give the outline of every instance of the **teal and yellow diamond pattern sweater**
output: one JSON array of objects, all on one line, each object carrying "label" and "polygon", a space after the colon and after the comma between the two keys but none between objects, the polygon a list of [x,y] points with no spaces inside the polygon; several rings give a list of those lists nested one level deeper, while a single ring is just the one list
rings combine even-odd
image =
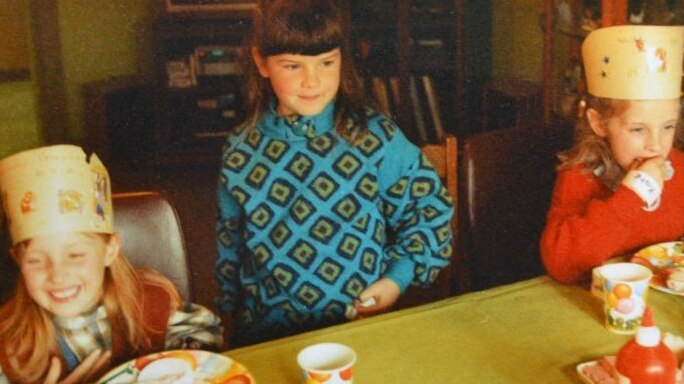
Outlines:
[{"label": "teal and yellow diamond pattern sweater", "polygon": [[432,166],[417,147],[410,143],[392,121],[382,115],[369,111],[369,132],[358,145],[352,146],[337,134],[333,125],[334,102],[317,115],[288,119],[277,116],[273,107],[253,127],[240,130],[228,138],[223,155],[218,191],[219,213],[217,224],[218,253],[216,271],[220,292],[217,302],[220,309],[235,316],[239,339],[258,341],[286,335],[345,321],[345,308],[369,285],[383,277],[391,278],[404,292],[409,284],[429,284],[450,261],[452,235],[449,223],[454,205]]}]

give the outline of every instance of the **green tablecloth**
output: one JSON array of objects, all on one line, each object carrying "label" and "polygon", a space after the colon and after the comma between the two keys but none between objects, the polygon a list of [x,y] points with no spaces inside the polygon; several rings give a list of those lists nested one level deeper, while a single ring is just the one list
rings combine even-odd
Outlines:
[{"label": "green tablecloth", "polygon": [[[615,353],[631,337],[613,334],[603,327],[602,302],[590,294],[587,287],[560,285],[545,276],[501,287],[451,298],[443,301],[269,342],[229,351],[225,354],[247,366],[259,384],[300,383],[300,375],[296,362],[296,355],[301,348],[317,342],[339,342],[351,346],[358,354],[354,380],[355,384],[380,383],[582,383],[576,372],[577,364]],[[663,331],[684,335],[684,297],[674,296],[651,289],[647,301],[653,308],[656,321]]]}]

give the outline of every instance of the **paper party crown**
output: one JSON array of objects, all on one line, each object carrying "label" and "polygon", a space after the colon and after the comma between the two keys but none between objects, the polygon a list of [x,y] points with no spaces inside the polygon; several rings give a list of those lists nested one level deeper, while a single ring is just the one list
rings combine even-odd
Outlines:
[{"label": "paper party crown", "polygon": [[10,156],[0,161],[0,192],[13,244],[42,235],[66,232],[82,232],[113,233],[113,220],[110,182],[107,170],[94,153],[87,162],[85,153],[79,146],[67,145],[55,145],[26,151]]},{"label": "paper party crown", "polygon": [[593,31],[586,38],[582,46],[582,54],[585,70],[588,92],[598,97],[627,100],[646,100],[679,98],[681,94],[682,68],[682,59],[684,47],[684,27],[676,26],[657,26],[628,25],[602,28]]}]

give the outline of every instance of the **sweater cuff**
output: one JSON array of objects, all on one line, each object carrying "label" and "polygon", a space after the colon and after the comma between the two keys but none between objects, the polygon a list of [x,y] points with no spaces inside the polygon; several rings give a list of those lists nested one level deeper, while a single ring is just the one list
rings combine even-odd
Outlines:
[{"label": "sweater cuff", "polygon": [[413,280],[414,276],[414,262],[406,257],[402,257],[401,259],[395,260],[391,263],[388,269],[385,274],[385,276],[393,281],[398,285],[400,289],[402,294],[404,294],[407,288]]},{"label": "sweater cuff", "polygon": [[616,191],[610,199],[619,201],[612,206],[614,207],[620,207],[615,210],[616,215],[626,221],[632,221],[636,219],[638,215],[642,214],[644,211],[644,202],[640,196],[635,191],[624,185],[619,185]]}]

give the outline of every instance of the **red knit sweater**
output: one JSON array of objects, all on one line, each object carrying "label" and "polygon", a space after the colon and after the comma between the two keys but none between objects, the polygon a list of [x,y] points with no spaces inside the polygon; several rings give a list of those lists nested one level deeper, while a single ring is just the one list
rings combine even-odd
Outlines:
[{"label": "red knit sweater", "polygon": [[591,269],[602,264],[606,259],[627,254],[647,245],[659,242],[678,240],[684,233],[684,154],[673,148],[670,159],[675,170],[674,177],[665,184],[659,208],[649,213],[642,208],[644,204],[635,192],[621,185],[614,192],[604,186],[594,174],[582,171],[579,167],[563,170],[558,173],[545,228],[542,234],[540,248],[543,263],[549,275],[560,282],[567,283],[575,282],[588,274]]}]

